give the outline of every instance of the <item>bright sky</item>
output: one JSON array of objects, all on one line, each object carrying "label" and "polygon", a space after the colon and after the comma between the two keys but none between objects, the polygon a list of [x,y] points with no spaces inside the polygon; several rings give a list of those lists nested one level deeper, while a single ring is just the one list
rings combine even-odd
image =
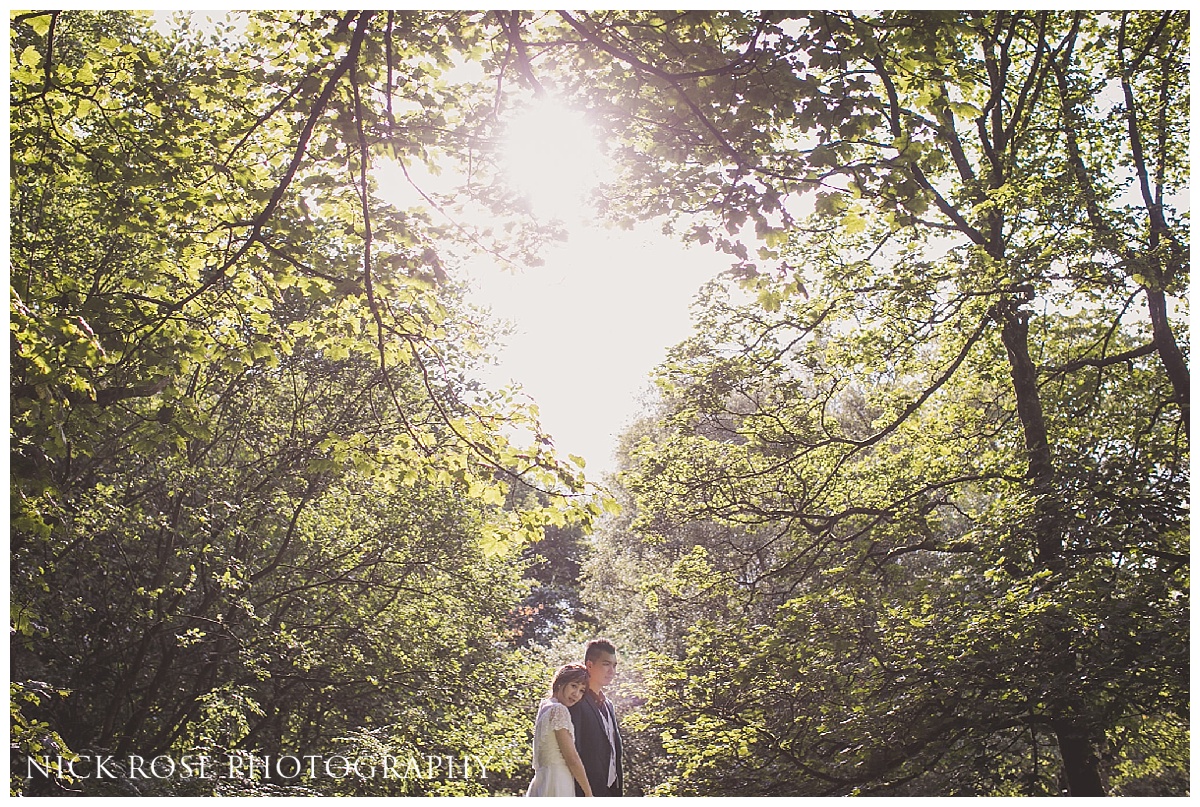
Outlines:
[{"label": "bright sky", "polygon": [[[495,388],[517,382],[539,407],[543,428],[553,437],[558,454],[584,457],[588,479],[599,482],[615,468],[613,453],[618,433],[639,413],[639,398],[647,387],[650,371],[666,357],[667,348],[689,335],[689,304],[702,283],[730,265],[730,259],[703,248],[690,249],[662,234],[660,225],[649,221],[629,230],[609,229],[596,224],[585,197],[612,172],[600,149],[600,134],[563,103],[550,98],[510,117],[502,159],[510,186],[528,200],[536,217],[557,219],[568,233],[568,239],[542,252],[544,265],[516,268],[482,252],[461,267],[473,288],[471,301],[514,325],[514,331],[498,356],[499,366],[488,368],[481,378]],[[396,164],[381,159],[374,168],[380,196],[403,207],[421,202],[421,198]],[[425,191],[449,190],[456,179],[448,172],[434,178],[416,164],[408,169],[413,182]]]},{"label": "bright sky", "polygon": [[[701,284],[729,265],[729,259],[704,249],[688,249],[662,234],[659,223],[646,222],[629,231],[598,226],[584,197],[611,172],[600,150],[599,133],[590,129],[581,116],[551,98],[511,118],[503,156],[508,182],[530,202],[537,218],[557,218],[568,233],[568,239],[542,252],[543,265],[515,269],[482,252],[462,267],[473,287],[472,301],[515,326],[494,368],[488,368],[482,379],[497,388],[516,381],[539,407],[543,428],[553,437],[560,456],[571,454],[585,458],[587,476],[597,482],[614,469],[613,454],[618,433],[639,411],[638,399],[646,388],[650,371],[666,357],[666,349],[689,334],[689,303]],[[399,169],[381,161],[376,173],[382,197],[406,206],[419,200]],[[431,178],[415,165],[409,173],[424,190],[453,181],[452,177]]]},{"label": "bright sky", "polygon": [[601,152],[598,132],[591,131],[581,115],[549,98],[510,119],[504,151],[506,172],[513,187],[528,198],[537,217],[553,216],[564,223],[569,239],[542,254],[546,264],[512,273],[483,256],[466,267],[474,283],[476,301],[517,326],[489,379],[498,385],[516,380],[539,405],[544,428],[554,437],[557,450],[585,458],[589,477],[597,481],[614,467],[612,455],[618,433],[638,412],[638,400],[652,368],[665,358],[667,348],[689,334],[688,306],[699,285],[730,264],[709,250],[689,249],[663,235],[658,225],[648,221],[629,231],[597,226],[584,197],[611,172]]},{"label": "bright sky", "polygon": [[[550,100],[511,120],[504,159],[512,186],[528,198],[536,215],[560,218],[569,234],[568,241],[544,252],[542,266],[514,270],[483,254],[462,267],[475,286],[472,302],[515,324],[515,331],[483,380],[497,387],[516,381],[537,403],[544,428],[553,436],[559,455],[573,454],[585,458],[587,477],[598,482],[615,467],[612,455],[618,433],[638,412],[638,399],[647,386],[649,372],[665,358],[667,348],[689,335],[688,304],[702,283],[729,266],[729,259],[702,248],[688,249],[662,234],[658,224],[646,223],[630,231],[605,229],[594,224],[582,197],[608,174],[596,133],[563,105]],[[376,174],[381,197],[405,205],[421,201],[395,165],[380,161]],[[423,190],[445,189],[452,176],[437,182],[414,167],[409,170]],[[225,16],[224,11],[192,12],[193,24],[204,30]],[[169,27],[171,12],[155,12],[159,26]]]},{"label": "bright sky", "polygon": [[591,226],[572,228],[569,241],[545,254],[546,264],[515,273],[479,259],[467,267],[476,286],[475,302],[490,306],[497,316],[514,322],[517,330],[500,356],[501,364],[484,379],[499,385],[515,379],[539,405],[544,428],[553,436],[559,453],[583,456],[588,477],[599,482],[603,473],[613,470],[612,454],[618,433],[638,412],[638,398],[647,385],[649,371],[665,358],[667,348],[689,335],[688,306],[699,285],[729,265],[729,259],[698,249],[685,249],[661,234],[654,224],[645,224],[632,231],[601,230]]}]

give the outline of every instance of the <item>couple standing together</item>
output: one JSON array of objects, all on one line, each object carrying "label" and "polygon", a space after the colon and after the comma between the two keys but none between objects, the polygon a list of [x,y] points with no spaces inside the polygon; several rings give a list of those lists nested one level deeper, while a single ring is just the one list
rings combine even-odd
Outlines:
[{"label": "couple standing together", "polygon": [[568,664],[558,669],[552,681],[551,696],[541,702],[534,726],[533,749],[534,776],[526,796],[622,796],[621,740],[614,708],[602,689],[616,677],[617,659],[615,647],[606,638],[587,642],[583,664]]}]

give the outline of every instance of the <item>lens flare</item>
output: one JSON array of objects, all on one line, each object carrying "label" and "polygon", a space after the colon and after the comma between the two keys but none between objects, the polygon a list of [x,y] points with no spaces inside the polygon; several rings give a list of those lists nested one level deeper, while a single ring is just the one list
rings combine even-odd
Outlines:
[{"label": "lens flare", "polygon": [[548,97],[535,102],[514,115],[507,125],[501,148],[501,156],[505,177],[511,188],[531,203],[535,215],[569,221],[587,216],[589,208],[589,197],[603,179],[605,162],[595,130],[582,112],[573,109],[556,99]]}]

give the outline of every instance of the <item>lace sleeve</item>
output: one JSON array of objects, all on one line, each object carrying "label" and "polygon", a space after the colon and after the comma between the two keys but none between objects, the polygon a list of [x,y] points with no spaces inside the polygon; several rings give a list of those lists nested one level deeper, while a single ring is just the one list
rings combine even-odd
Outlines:
[{"label": "lace sleeve", "polygon": [[552,731],[564,728],[570,729],[573,736],[574,735],[573,724],[571,716],[567,707],[562,704],[557,703],[552,705],[548,715],[548,722]]}]

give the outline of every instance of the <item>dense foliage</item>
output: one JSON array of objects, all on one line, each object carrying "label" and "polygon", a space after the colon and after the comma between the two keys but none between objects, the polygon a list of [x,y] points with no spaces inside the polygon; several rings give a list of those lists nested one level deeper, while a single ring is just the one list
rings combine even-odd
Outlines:
[{"label": "dense foliage", "polygon": [[[659,121],[661,168],[639,190],[713,215],[690,231],[739,257],[732,282],[710,285],[696,304],[696,332],[659,371],[665,400],[630,459],[624,481],[638,513],[633,524],[609,526],[611,553],[635,553],[645,612],[623,621],[666,655],[653,662],[640,721],[661,739],[664,761],[646,783],[664,793],[1102,794],[1186,790],[1188,708],[1188,377],[1185,342],[1188,216],[1186,198],[1187,14],[984,13],[771,15],[596,16],[570,26],[642,77],[643,87],[613,103]],[[806,187],[814,193],[809,215],[792,214],[781,198]],[[751,219],[767,244],[754,256],[736,238]],[[679,100],[669,112],[655,102],[656,92]]]},{"label": "dense foliage", "polygon": [[[337,14],[260,19],[241,36],[157,35],[144,17],[121,12],[17,14],[13,20],[11,280],[12,524],[11,536],[14,739],[24,754],[182,755],[187,753],[344,754],[347,741],[399,756],[470,752],[486,762],[492,780],[370,782],[367,792],[486,792],[505,771],[524,777],[526,724],[538,693],[503,626],[524,591],[519,555],[545,527],[585,522],[595,511],[576,468],[554,459],[535,420],[513,392],[483,389],[471,377],[491,338],[484,316],[464,306],[437,255],[452,240],[432,224],[429,211],[392,209],[370,195],[365,128],[377,148],[385,113],[356,114],[392,66],[419,74],[438,22],[410,17],[386,39],[366,40],[369,15]],[[394,126],[433,131],[441,98],[417,96]],[[368,787],[346,778],[306,783],[311,789]],[[536,436],[531,447],[513,443],[504,434],[521,427]],[[392,149],[419,155],[424,143],[414,136]],[[508,504],[511,487],[543,495]],[[14,790],[29,769],[18,759]]]},{"label": "dense foliage", "polygon": [[[1188,260],[1189,15],[1185,12],[253,12],[244,27],[159,32],[144,13],[36,10],[10,17],[11,727],[18,755],[343,754],[363,758],[470,752],[490,773],[483,778],[244,777],[218,782],[143,781],[141,792],[401,794],[518,793],[527,775],[529,720],[545,680],[545,646],[581,630],[610,633],[624,653],[630,787],[663,794],[1183,794],[1188,776],[1189,465]],[[662,398],[625,437],[618,501],[585,552],[584,535],[601,511],[575,457],[560,461],[524,398],[474,380],[497,334],[455,283],[456,262],[479,250],[518,266],[554,236],[504,183],[495,152],[505,112],[536,96],[568,98],[607,132],[616,171],[598,203],[612,222],[661,215],[679,236],[729,253],[734,268],[697,297],[694,332],[657,372]],[[405,209],[381,200],[372,167],[381,161],[462,175],[465,185]],[[13,792],[118,792],[124,785],[25,777],[18,764]]]}]

